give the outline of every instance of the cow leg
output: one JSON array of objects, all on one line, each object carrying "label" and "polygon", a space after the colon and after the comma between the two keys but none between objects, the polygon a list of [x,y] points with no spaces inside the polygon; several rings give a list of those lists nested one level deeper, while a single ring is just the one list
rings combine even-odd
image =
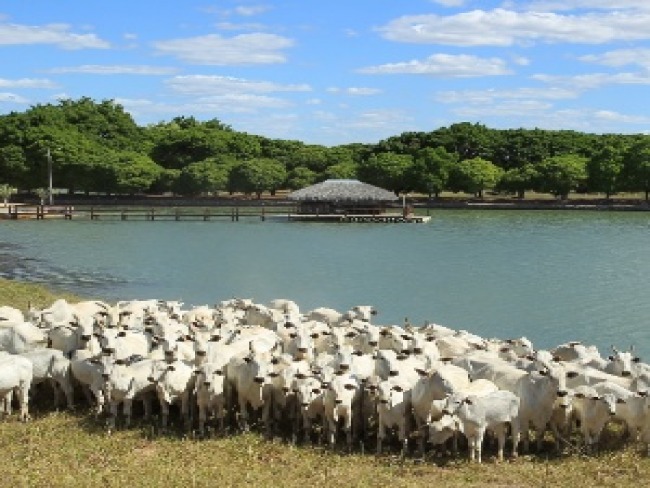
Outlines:
[{"label": "cow leg", "polygon": [[206,406],[204,402],[199,402],[198,407],[198,428],[200,436],[205,436],[205,425],[207,418],[207,410]]},{"label": "cow leg", "polygon": [[243,432],[247,432],[250,430],[249,421],[249,417],[246,398],[242,395],[238,395],[238,399],[240,415],[240,428]]},{"label": "cow leg", "polygon": [[106,422],[107,428],[107,432],[110,434],[116,427],[116,419],[118,412],[118,402],[111,400],[109,407],[110,414]]},{"label": "cow leg", "polygon": [[161,425],[163,429],[166,429],[168,425],[169,413],[169,405],[166,401],[162,401],[160,402],[161,408]]},{"label": "cow leg", "polygon": [[503,461],[504,457],[504,450],[506,434],[505,431],[505,425],[500,425],[494,429],[497,439],[497,455],[498,461]]},{"label": "cow leg", "polygon": [[189,401],[190,397],[189,392],[187,389],[181,396],[181,414],[185,431],[191,430],[192,425],[192,421],[190,409],[190,403]]},{"label": "cow leg", "polygon": [[408,425],[407,423],[408,421],[405,417],[400,424],[399,429],[399,438],[402,444],[401,457],[404,458],[408,450]]},{"label": "cow leg", "polygon": [[20,385],[18,392],[18,398],[20,411],[20,415],[21,421],[26,422],[31,419],[28,411],[29,399],[29,391],[30,385],[27,383]]},{"label": "cow leg", "polygon": [[125,418],[125,428],[129,428],[131,426],[132,414],[132,404],[133,400],[130,398],[125,398],[123,401],[123,414]]},{"label": "cow leg", "polygon": [[377,430],[377,455],[381,455],[383,451],[383,441],[386,435],[386,429],[383,420],[382,416],[380,414]]}]

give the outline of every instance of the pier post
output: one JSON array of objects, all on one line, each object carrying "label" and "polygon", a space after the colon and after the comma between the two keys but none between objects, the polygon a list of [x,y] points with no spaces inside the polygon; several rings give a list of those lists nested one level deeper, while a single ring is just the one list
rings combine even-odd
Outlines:
[{"label": "pier post", "polygon": [[261,219],[261,221],[265,221],[265,208],[266,207],[262,206]]},{"label": "pier post", "polygon": [[37,220],[43,219],[44,217],[44,207],[43,205],[39,205],[36,210],[36,214]]},{"label": "pier post", "polygon": [[121,211],[121,220],[125,221],[126,219],[127,221],[127,217],[126,212],[123,208]]},{"label": "pier post", "polygon": [[180,213],[178,208],[177,207],[174,209],[175,215],[175,220],[178,221],[180,220]]}]

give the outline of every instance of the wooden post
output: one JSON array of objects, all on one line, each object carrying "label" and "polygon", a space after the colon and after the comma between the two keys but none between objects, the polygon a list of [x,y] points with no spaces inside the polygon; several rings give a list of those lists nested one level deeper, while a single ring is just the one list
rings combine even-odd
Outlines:
[{"label": "wooden post", "polygon": [[180,220],[180,213],[178,207],[177,207],[174,209],[175,213],[175,220],[178,221]]},{"label": "wooden post", "polygon": [[236,209],[235,215],[237,223],[239,220],[239,206],[237,206]]},{"label": "wooden post", "polygon": [[265,221],[265,208],[263,205],[262,207],[261,220],[264,221]]},{"label": "wooden post", "polygon": [[91,221],[95,219],[94,209],[95,208],[91,206],[90,211],[90,217]]},{"label": "wooden post", "polygon": [[208,221],[210,218],[210,212],[209,208],[206,207],[204,210],[203,219],[204,221]]},{"label": "wooden post", "polygon": [[44,215],[44,209],[43,205],[39,205],[36,210],[36,214],[37,220],[42,219],[43,219]]},{"label": "wooden post", "polygon": [[72,220],[72,217],[73,207],[69,206],[67,206],[65,210],[65,216],[64,218],[68,220]]},{"label": "wooden post", "polygon": [[127,217],[126,212],[123,208],[121,211],[121,220],[125,221],[126,219],[127,221]]}]

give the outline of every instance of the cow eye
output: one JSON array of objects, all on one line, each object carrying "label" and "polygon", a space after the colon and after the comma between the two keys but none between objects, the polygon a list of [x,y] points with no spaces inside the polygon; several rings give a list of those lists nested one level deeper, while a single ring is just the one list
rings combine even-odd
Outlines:
[{"label": "cow eye", "polygon": [[292,338],[296,338],[297,336],[297,334],[296,333],[293,333],[289,334],[289,337]]},{"label": "cow eye", "polygon": [[223,371],[221,370],[216,370],[215,373],[216,374],[220,376],[224,375],[223,374]]},{"label": "cow eye", "polygon": [[317,395],[320,394],[321,390],[319,389],[312,389],[312,393]]},{"label": "cow eye", "polygon": [[318,333],[314,333],[310,336],[314,339],[318,338],[319,336],[319,334]]},{"label": "cow eye", "polygon": [[344,387],[345,389],[350,390],[354,390],[355,388],[355,386],[351,384],[345,384]]}]

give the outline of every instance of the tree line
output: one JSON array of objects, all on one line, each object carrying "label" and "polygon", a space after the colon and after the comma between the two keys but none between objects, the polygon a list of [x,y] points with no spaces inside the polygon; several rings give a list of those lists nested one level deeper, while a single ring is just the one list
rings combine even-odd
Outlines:
[{"label": "tree line", "polygon": [[298,189],[331,178],[355,178],[400,193],[421,193],[435,198],[443,191],[463,192],[481,196],[487,190],[524,197],[527,191],[546,192],[565,199],[571,191],[603,193],[607,198],[619,192],[643,192],[647,201],[650,193],[650,135],[592,134],[566,130],[516,129],[500,130],[465,122],[427,132],[408,132],[371,144],[351,144],[329,147],[292,140],[273,139],[237,131],[215,119],[203,121],[181,116],[155,124],[139,127],[122,106],[111,100],[97,101],[84,97],[78,100],[62,100],[55,104],[38,104],[23,112],[13,112],[0,116],[0,185],[7,189],[37,192],[47,186],[50,164],[53,169],[53,186],[74,192],[110,194],[158,194],[164,192],[192,196],[224,192],[254,194]]}]

